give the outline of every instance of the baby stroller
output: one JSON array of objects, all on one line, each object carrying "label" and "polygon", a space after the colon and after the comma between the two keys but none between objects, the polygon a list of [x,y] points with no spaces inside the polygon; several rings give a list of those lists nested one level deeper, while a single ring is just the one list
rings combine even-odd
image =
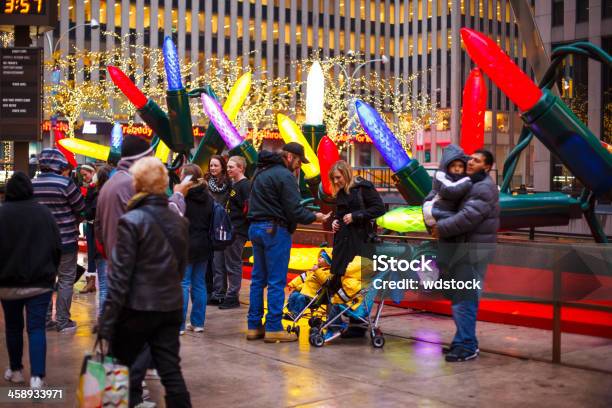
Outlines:
[{"label": "baby stroller", "polygon": [[[351,323],[351,327],[359,327],[365,329],[369,332],[372,346],[376,348],[382,348],[385,343],[385,339],[379,325],[380,318],[384,305],[384,294],[375,288],[372,283],[367,286],[351,297],[343,295],[342,290],[330,297],[330,279],[320,290],[327,298],[328,305],[326,309],[328,312],[325,321],[321,319],[311,319],[309,322],[310,327],[309,340],[310,344],[316,347],[321,347],[325,344],[324,333],[344,316],[357,323]],[[331,313],[333,307],[336,307],[336,313]],[[377,306],[374,305],[377,298],[379,302]],[[337,296],[341,299],[341,303],[338,303]],[[385,276],[376,276],[383,279]]]}]

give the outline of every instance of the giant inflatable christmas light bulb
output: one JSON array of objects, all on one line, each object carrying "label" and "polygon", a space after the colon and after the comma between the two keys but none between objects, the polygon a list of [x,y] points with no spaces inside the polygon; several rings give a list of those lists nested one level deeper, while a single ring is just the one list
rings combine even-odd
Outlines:
[{"label": "giant inflatable christmas light bulb", "polygon": [[81,155],[98,160],[105,161],[110,161],[118,159],[118,157],[113,158],[111,155],[111,147],[106,146],[80,139],[76,138],[65,138],[58,141],[58,144],[72,153]]},{"label": "giant inflatable christmas light bulb", "polygon": [[420,205],[425,197],[431,189],[432,185],[431,179],[424,168],[417,161],[410,158],[392,132],[380,116],[376,110],[366,103],[360,100],[355,100],[355,108],[361,124],[364,130],[372,140],[375,146],[394,173],[393,177],[399,191],[409,204],[414,205]]},{"label": "giant inflatable christmas light bulb", "polygon": [[324,102],[325,84],[323,71],[319,62],[315,61],[310,68],[307,78],[306,88],[306,117],[305,122],[302,126],[302,130],[305,137],[312,149],[316,150],[321,139],[326,133],[323,117],[324,115]]},{"label": "giant inflatable christmas light bulb", "polygon": [[[212,155],[219,154],[224,150],[225,144],[213,124],[208,126],[205,134],[191,160],[191,162],[196,164],[201,167],[204,172],[208,171],[209,160]],[[234,84],[231,89],[223,106],[223,110],[231,121],[235,120],[239,111],[247,97],[251,87],[252,79],[252,74],[249,71],[240,77]],[[219,100],[210,86],[205,86],[205,93],[217,100]]]},{"label": "giant inflatable christmas light bulb", "polygon": [[282,114],[278,114],[277,119],[278,127],[281,135],[285,143],[296,142],[303,146],[304,148],[306,159],[310,162],[306,164],[304,162],[301,167],[304,174],[305,178],[308,183],[314,183],[318,186],[320,179],[320,175],[319,160],[314,151],[308,143],[297,124],[287,116]]},{"label": "giant inflatable christmas light bulb", "polygon": [[474,68],[469,75],[464,88],[463,97],[463,110],[461,118],[461,130],[460,145],[466,154],[470,155],[484,146],[484,127],[487,96],[487,90],[485,81],[479,68]]},{"label": "giant inflatable christmas light bulb", "polygon": [[461,35],[467,51],[472,59],[491,79],[519,108],[523,112],[522,118],[528,128],[546,147],[560,159],[563,163],[580,181],[584,186],[594,192],[596,196],[612,197],[612,157],[593,134],[562,101],[548,90],[538,88],[525,73],[524,74],[494,41],[481,33],[462,27]]},{"label": "giant inflatable christmas light bulb", "polygon": [[170,36],[166,36],[164,40],[163,47],[164,62],[167,78],[167,82],[168,88],[166,92],[166,100],[168,112],[168,116],[170,120],[171,148],[176,151],[182,153],[188,153],[193,146],[193,134],[191,114],[188,95],[181,81],[180,63],[176,47]]},{"label": "giant inflatable christmas light bulb", "polygon": [[404,233],[409,232],[425,232],[426,228],[424,222],[422,210],[422,206],[411,206],[407,207],[398,207],[388,212],[376,219],[376,222],[379,227],[393,231]]},{"label": "giant inflatable christmas light bulb", "polygon": [[111,148],[119,149],[120,151],[122,143],[123,139],[123,132],[121,123],[117,122],[115,122],[112,129],[111,136]]},{"label": "giant inflatable christmas light bulb", "polygon": [[320,198],[326,201],[330,201],[333,193],[332,188],[332,183],[329,178],[329,172],[335,163],[341,159],[336,145],[328,136],[324,136],[320,142],[317,151],[317,156],[319,157],[319,161],[321,177],[321,187],[319,193]]},{"label": "giant inflatable christmas light bulb", "polygon": [[204,111],[210,119],[211,122],[215,127],[224,141],[228,149],[230,155],[241,155],[246,159],[249,173],[257,163],[258,155],[250,141],[244,139],[239,133],[233,124],[229,119],[217,101],[206,94],[202,94],[201,97]]},{"label": "giant inflatable christmas light bulb", "polygon": [[113,82],[136,108],[139,115],[142,119],[167,146],[174,150],[171,137],[170,124],[167,114],[160,108],[155,101],[145,96],[130,79],[129,77],[118,68],[113,66],[107,66],[107,70]]}]

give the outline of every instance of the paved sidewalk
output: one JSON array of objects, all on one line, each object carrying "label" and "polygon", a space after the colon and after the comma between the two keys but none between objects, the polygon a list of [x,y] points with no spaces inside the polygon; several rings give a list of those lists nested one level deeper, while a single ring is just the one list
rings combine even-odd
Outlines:
[{"label": "paved sidewalk", "polygon": [[[371,406],[382,407],[415,406],[438,407],[458,406],[475,407],[535,406],[558,407],[608,407],[612,405],[612,375],[532,360],[550,358],[551,333],[547,331],[489,323],[479,323],[479,336],[482,349],[496,352],[483,352],[477,360],[458,364],[448,364],[444,360],[440,345],[450,340],[454,326],[450,318],[390,307],[386,309],[381,325],[387,341],[383,350],[373,349],[368,339],[340,339],[319,349],[314,349],[308,344],[307,330],[303,329],[299,344],[266,344],[261,341],[249,342],[245,340],[247,306],[243,304],[240,309],[222,310],[208,306],[205,333],[187,333],[181,340],[182,369],[190,390],[194,407],[352,407]],[[67,387],[69,399],[61,406],[73,406],[78,374],[84,353],[91,349],[94,339],[91,332],[95,320],[95,295],[75,295],[72,318],[80,324],[75,334],[48,333],[47,381],[50,385]],[[612,340],[578,335],[563,335],[563,361],[607,370],[612,369]],[[8,366],[3,321],[0,327],[0,369]],[[151,381],[152,398],[163,408],[163,389],[158,381]],[[511,357],[505,354],[519,354],[533,359]],[[24,364],[29,375],[26,346]],[[248,292],[243,290],[243,300],[248,300]],[[249,281],[244,281],[244,285],[248,290]],[[31,405],[42,408],[46,404]]]}]

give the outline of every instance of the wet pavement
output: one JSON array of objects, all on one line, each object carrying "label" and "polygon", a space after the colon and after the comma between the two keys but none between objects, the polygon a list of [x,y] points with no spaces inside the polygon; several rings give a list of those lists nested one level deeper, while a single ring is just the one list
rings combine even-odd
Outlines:
[{"label": "wet pavement", "polygon": [[[444,362],[442,346],[450,340],[454,330],[453,321],[447,317],[390,307],[386,308],[380,324],[387,340],[384,349],[374,349],[368,339],[340,339],[321,348],[313,348],[307,341],[307,326],[303,327],[299,343],[266,344],[261,341],[247,342],[245,338],[249,280],[245,280],[241,308],[229,310],[208,306],[204,333],[186,333],[181,339],[182,366],[194,407],[352,407],[365,406],[388,407],[404,406],[445,407],[449,406],[484,407],[497,406],[612,407],[612,374],[551,364],[540,360],[551,359],[551,332],[543,330],[479,322],[478,331],[482,352],[478,360],[452,364]],[[67,399],[60,406],[73,406],[79,371],[84,353],[91,350],[94,340],[91,330],[95,322],[95,294],[74,294],[73,319],[80,325],[72,334],[48,333],[47,368],[47,384],[67,389]],[[568,334],[563,336],[563,362],[590,367],[596,370],[612,370],[612,340],[586,336]],[[163,388],[158,381],[148,381],[153,399],[163,408]],[[0,326],[0,369],[9,365],[4,340],[4,322]],[[25,374],[30,376],[26,347]],[[59,404],[31,404],[36,407],[55,406]]]}]

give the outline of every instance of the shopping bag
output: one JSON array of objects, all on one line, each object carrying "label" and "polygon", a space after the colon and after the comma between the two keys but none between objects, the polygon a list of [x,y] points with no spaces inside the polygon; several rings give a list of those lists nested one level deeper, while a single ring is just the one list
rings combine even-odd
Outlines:
[{"label": "shopping bag", "polygon": [[106,377],[104,366],[98,359],[90,354],[87,354],[84,358],[81,370],[77,392],[77,407],[82,408],[100,408],[102,405],[102,398],[105,387]]},{"label": "shopping bag", "polygon": [[111,356],[105,357],[103,366],[105,371],[105,386],[102,398],[102,407],[114,407],[127,408],[129,405],[129,371],[128,367],[117,363],[115,361]]}]

